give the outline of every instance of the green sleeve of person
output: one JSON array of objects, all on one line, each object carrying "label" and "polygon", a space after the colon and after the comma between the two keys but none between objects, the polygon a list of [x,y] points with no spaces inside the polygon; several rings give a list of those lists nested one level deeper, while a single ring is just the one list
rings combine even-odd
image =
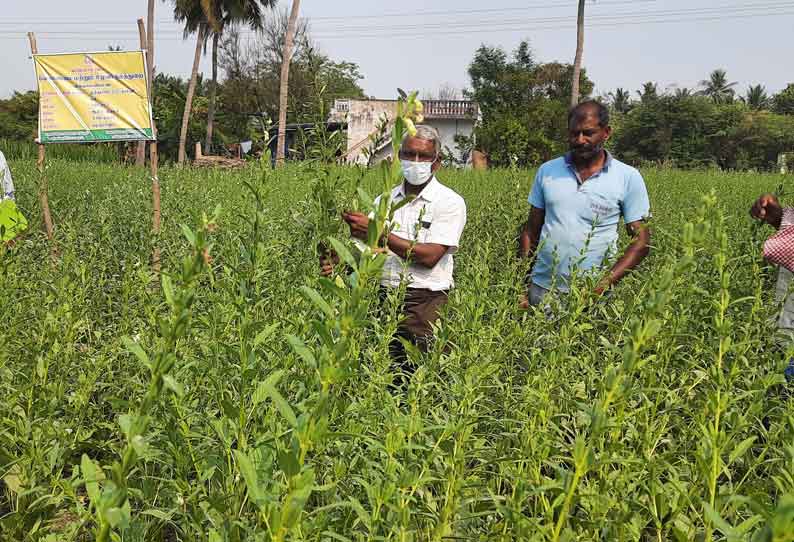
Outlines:
[{"label": "green sleeve of person", "polygon": [[0,200],[0,242],[6,242],[12,240],[19,234],[25,231],[28,226],[27,220],[24,216],[18,209],[14,200],[10,199]]}]

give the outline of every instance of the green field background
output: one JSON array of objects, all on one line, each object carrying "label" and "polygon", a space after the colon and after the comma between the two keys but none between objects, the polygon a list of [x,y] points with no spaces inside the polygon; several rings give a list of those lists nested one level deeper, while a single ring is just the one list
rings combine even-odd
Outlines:
[{"label": "green field background", "polygon": [[[356,374],[340,389],[330,437],[311,454],[317,485],[288,540],[742,540],[764,535],[784,494],[794,494],[794,403],[781,384],[787,349],[774,337],[774,271],[761,260],[761,244],[770,231],[751,222],[747,209],[761,192],[794,189],[791,176],[645,169],[653,210],[651,256],[602,303],[575,302],[552,318],[516,307],[526,269],[515,257],[518,228],[526,217],[532,170],[440,171],[438,178],[465,197],[469,219],[455,261],[456,286],[437,333],[440,345],[416,361],[422,366],[408,394],[390,395],[389,332],[394,318],[370,323]],[[276,506],[285,491],[276,442],[290,429],[274,404],[252,400],[257,384],[278,369],[286,370],[278,389],[298,413],[312,391],[309,370],[284,339],[289,333],[312,343],[316,308],[298,292],[301,285],[316,286],[320,213],[314,200],[318,179],[337,178],[338,210],[351,205],[356,179],[372,194],[380,191],[376,172],[298,164],[276,171],[254,165],[238,171],[161,168],[163,232],[157,241],[151,237],[151,188],[146,170],[54,160],[46,168],[59,257],[54,264],[40,224],[35,163],[11,161],[19,206],[31,223],[31,232],[0,260],[0,453],[0,532],[5,540],[88,540],[91,527],[78,468],[83,453],[102,464],[113,463],[125,443],[117,418],[133,409],[145,392],[149,372],[121,343],[126,335],[151,352],[158,345],[157,318],[165,313],[164,295],[151,287],[150,255],[155,240],[162,249],[163,271],[171,273],[188,250],[180,225],[193,227],[220,205],[218,228],[212,235],[212,271],[198,284],[191,333],[181,344],[173,376],[186,389],[182,397],[167,393],[153,413],[146,456],[130,478],[132,517],[123,540],[269,540],[268,514],[249,501],[233,450],[248,449],[268,499]],[[255,331],[275,326],[252,360],[240,360],[243,322]],[[626,348],[637,343],[638,322],[652,322],[637,363],[623,372]],[[691,266],[680,271],[687,222],[698,232]],[[613,390],[603,431],[593,437],[593,409]],[[580,441],[589,452],[587,472],[580,478],[574,465]],[[253,232],[256,201],[246,182],[261,194],[262,227]],[[244,247],[256,247],[256,266],[247,261]]]}]

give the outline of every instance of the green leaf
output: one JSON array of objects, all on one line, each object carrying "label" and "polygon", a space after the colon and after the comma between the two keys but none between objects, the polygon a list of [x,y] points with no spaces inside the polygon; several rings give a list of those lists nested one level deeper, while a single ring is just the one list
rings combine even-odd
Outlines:
[{"label": "green leaf", "polygon": [[326,530],[321,533],[322,536],[326,536],[332,539],[337,540],[341,542],[352,542],[352,540],[339,534]]},{"label": "green leaf", "polygon": [[405,198],[399,202],[391,206],[389,216],[389,220],[392,221],[395,214],[399,209],[408,204],[416,199],[416,196],[410,195]]},{"label": "green leaf", "polygon": [[377,222],[376,220],[370,220],[368,224],[367,243],[370,247],[376,245],[379,237]]},{"label": "green leaf", "polygon": [[371,518],[369,514],[363,507],[358,499],[351,497],[350,502],[351,506],[356,513],[359,519],[365,526],[369,527],[371,523]]},{"label": "green leaf", "polygon": [[96,506],[99,504],[99,485],[98,483],[100,479],[97,474],[98,470],[94,462],[85,454],[83,454],[81,460],[81,470],[86,487],[86,491],[91,502]]},{"label": "green leaf", "polygon": [[359,199],[363,206],[367,211],[371,210],[374,206],[374,200],[362,187],[358,187],[357,192]]},{"label": "green leaf", "polygon": [[249,457],[243,452],[239,450],[234,450],[234,452],[238,468],[243,477],[251,499],[256,503],[261,501],[263,496],[258,481],[258,475]]},{"label": "green leaf", "polygon": [[349,300],[349,295],[346,289],[344,289],[344,283],[341,278],[337,275],[336,279],[339,283],[332,281],[325,277],[321,277],[318,282],[322,289],[330,295],[345,301]]},{"label": "green leaf", "polygon": [[110,526],[114,528],[125,527],[129,524],[129,513],[122,508],[110,508],[105,511],[104,516],[105,519]]},{"label": "green leaf", "polygon": [[281,414],[293,428],[297,427],[297,419],[292,408],[275,387],[284,372],[280,370],[272,374],[265,381],[261,382],[254,393],[252,400],[255,406],[260,403],[267,397],[271,399]]},{"label": "green leaf", "polygon": [[196,237],[194,232],[185,224],[181,224],[180,226],[184,237],[185,237],[192,247],[196,245]]},{"label": "green leaf", "polygon": [[129,352],[135,355],[148,369],[152,369],[151,361],[146,353],[139,344],[128,337],[122,337],[122,341]]},{"label": "green leaf", "polygon": [[317,362],[315,357],[309,348],[305,345],[301,339],[293,335],[287,335],[287,340],[290,346],[301,359],[311,367],[317,367]]},{"label": "green leaf", "polygon": [[278,323],[274,323],[264,329],[258,333],[254,339],[253,343],[253,347],[255,348],[261,345],[265,341],[272,336],[275,331],[278,327]]},{"label": "green leaf", "polygon": [[330,306],[320,295],[317,291],[307,286],[302,286],[300,289],[303,295],[322,311],[329,319],[333,319],[335,316],[335,312]]},{"label": "green leaf", "polygon": [[130,432],[134,419],[131,414],[124,414],[119,416],[119,425],[122,430],[123,434],[129,439]]},{"label": "green leaf", "polygon": [[739,458],[744,455],[747,451],[753,444],[757,437],[755,436],[751,436],[743,441],[735,447],[729,456],[728,465],[732,464]]},{"label": "green leaf", "polygon": [[11,466],[8,472],[3,479],[8,490],[12,493],[19,493],[23,487],[22,480],[22,469],[17,463]]},{"label": "green leaf", "polygon": [[737,540],[738,535],[733,527],[723,519],[719,513],[715,510],[706,502],[704,502],[704,510],[707,517],[717,528],[723,534],[731,541]]},{"label": "green leaf", "polygon": [[168,275],[163,274],[161,279],[162,287],[164,294],[166,300],[169,306],[174,307],[174,293],[172,281]]},{"label": "green leaf", "polygon": [[[255,407],[263,402],[269,397],[267,392],[267,388],[263,386],[264,382],[258,384],[252,396],[252,405]],[[277,370],[270,375],[266,380],[271,382],[271,386],[274,383],[279,381],[283,374],[284,370]]]},{"label": "green leaf", "polygon": [[352,254],[344,244],[338,240],[332,237],[329,237],[328,240],[331,245],[336,253],[340,258],[344,262],[352,268],[357,270],[357,263],[355,259]]},{"label": "green leaf", "polygon": [[165,387],[175,393],[180,398],[184,396],[184,389],[182,385],[175,380],[173,376],[167,375],[162,376]]},{"label": "green leaf", "polygon": [[289,530],[296,526],[304,509],[307,501],[313,490],[314,474],[312,470],[308,469],[294,482],[296,487],[287,495],[281,514],[281,525]]},{"label": "green leaf", "polygon": [[148,509],[141,512],[142,515],[146,515],[154,517],[163,521],[170,521],[173,516],[174,511],[164,512],[160,510],[156,509]]},{"label": "green leaf", "polygon": [[142,435],[135,435],[130,442],[133,448],[139,457],[143,458],[147,457],[149,449],[148,444],[145,439]]},{"label": "green leaf", "polygon": [[297,475],[300,471],[300,465],[296,455],[293,451],[287,450],[278,452],[278,463],[280,468],[287,476],[292,477]]}]

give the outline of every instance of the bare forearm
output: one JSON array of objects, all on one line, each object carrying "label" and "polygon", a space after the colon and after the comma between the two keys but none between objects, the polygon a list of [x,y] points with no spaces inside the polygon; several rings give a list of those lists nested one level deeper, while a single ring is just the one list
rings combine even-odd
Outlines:
[{"label": "bare forearm", "polygon": [[628,272],[637,267],[648,254],[650,249],[647,239],[639,238],[634,240],[626,250],[623,255],[613,266],[610,271],[608,279],[609,284],[613,285],[620,281]]},{"label": "bare forearm", "polygon": [[540,237],[545,220],[545,211],[533,206],[530,211],[528,218],[519,235],[519,256],[525,258],[530,258],[534,256]]},{"label": "bare forearm", "polygon": [[389,249],[395,254],[402,259],[429,268],[434,267],[447,250],[439,245],[428,243],[413,243],[409,240],[400,237],[392,233],[389,235],[387,243]]},{"label": "bare forearm", "polygon": [[527,258],[534,251],[529,234],[526,225],[521,228],[518,241],[518,249],[519,257],[523,258]]},{"label": "bare forearm", "polygon": [[521,231],[519,238],[519,256],[523,258],[530,258],[534,255],[538,242],[538,238],[532,235],[528,227],[525,226]]}]

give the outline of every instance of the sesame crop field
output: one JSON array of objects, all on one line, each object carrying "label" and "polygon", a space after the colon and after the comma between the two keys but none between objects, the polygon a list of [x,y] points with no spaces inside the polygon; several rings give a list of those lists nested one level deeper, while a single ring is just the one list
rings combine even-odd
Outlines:
[{"label": "sesame crop field", "polygon": [[[532,170],[440,171],[439,179],[465,197],[469,218],[455,261],[456,282],[429,353],[410,353],[420,367],[404,392],[390,391],[389,343],[396,328],[398,291],[378,309],[377,264],[345,253],[349,244],[336,212],[366,202],[355,187],[374,195],[382,190],[375,171],[297,163],[276,171],[253,164],[238,172],[162,168],[163,230],[158,240],[151,237],[151,183],[144,170],[55,159],[46,167],[59,256],[53,262],[46,236],[35,226],[15,247],[0,254],[0,540],[249,541],[633,541],[794,541],[794,395],[783,382],[788,347],[775,336],[774,270],[761,260],[761,243],[771,231],[751,222],[747,210],[759,193],[791,185],[791,176],[643,169],[653,208],[651,256],[606,299],[592,301],[584,283],[553,316],[517,307],[528,264],[516,259],[516,235],[527,213]],[[40,223],[34,162],[11,161],[20,207],[34,225]],[[354,271],[328,281],[319,277],[317,249],[328,238]],[[162,251],[162,277],[153,275],[150,260],[155,241]]]}]

